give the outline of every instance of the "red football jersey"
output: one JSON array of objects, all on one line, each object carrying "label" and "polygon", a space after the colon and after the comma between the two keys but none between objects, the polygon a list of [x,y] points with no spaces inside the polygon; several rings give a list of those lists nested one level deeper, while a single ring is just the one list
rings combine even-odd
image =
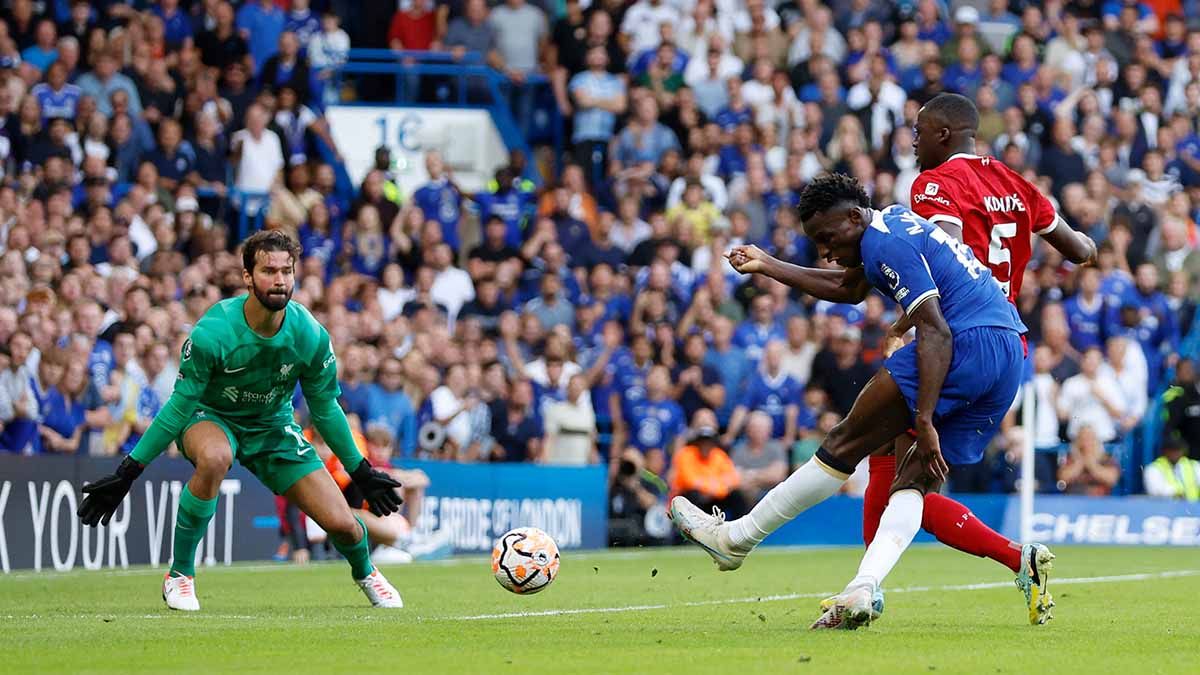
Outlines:
[{"label": "red football jersey", "polygon": [[912,186],[911,209],[931,222],[946,221],[961,227],[963,239],[978,259],[986,264],[1010,300],[1014,303],[1019,293],[1024,270],[1031,258],[1032,236],[1047,234],[1057,226],[1057,215],[1053,206],[1035,185],[994,158],[959,153],[938,167],[922,172]]}]

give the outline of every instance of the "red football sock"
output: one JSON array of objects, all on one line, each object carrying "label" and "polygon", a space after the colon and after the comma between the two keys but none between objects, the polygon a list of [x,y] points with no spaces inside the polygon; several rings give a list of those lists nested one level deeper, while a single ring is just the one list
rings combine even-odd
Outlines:
[{"label": "red football sock", "polygon": [[940,494],[929,494],[925,496],[922,527],[943,543],[958,550],[981,557],[990,558],[1007,567],[1015,573],[1019,572],[1021,560],[1021,545],[997,533],[980,520],[965,506]]},{"label": "red football sock", "polygon": [[890,487],[894,481],[896,460],[894,455],[873,455],[869,457],[869,481],[864,496],[863,527],[863,534],[864,544],[869,547],[878,529],[881,518],[890,498]]}]

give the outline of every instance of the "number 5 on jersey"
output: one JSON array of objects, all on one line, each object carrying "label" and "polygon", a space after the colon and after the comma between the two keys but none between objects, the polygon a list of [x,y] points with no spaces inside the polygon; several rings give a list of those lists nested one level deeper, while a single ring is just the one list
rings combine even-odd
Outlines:
[{"label": "number 5 on jersey", "polygon": [[[1011,253],[1008,242],[1017,235],[1017,222],[1007,222],[994,224],[991,230],[988,254],[988,264],[994,271],[1001,265],[1009,265],[1008,273],[1003,276],[1011,280],[1013,272],[1011,268]],[[1009,295],[1011,281],[1001,281],[999,274],[993,274],[993,278],[997,281],[1005,295]]]}]

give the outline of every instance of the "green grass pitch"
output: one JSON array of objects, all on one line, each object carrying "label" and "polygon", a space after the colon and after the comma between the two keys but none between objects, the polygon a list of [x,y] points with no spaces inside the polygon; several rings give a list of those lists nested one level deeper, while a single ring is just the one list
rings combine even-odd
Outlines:
[{"label": "green grass pitch", "polygon": [[1119,673],[1200,673],[1200,555],[1193,549],[1060,547],[1051,589],[1058,602],[1055,620],[1042,627],[1027,626],[1022,599],[1006,569],[938,546],[918,546],[910,550],[889,579],[885,617],[865,631],[808,632],[820,595],[840,588],[855,572],[861,549],[762,549],[739,572],[719,573],[701,552],[689,548],[564,554],[559,579],[542,594],[520,598],[501,589],[492,578],[488,561],[478,557],[383,568],[406,599],[403,611],[370,610],[341,562],[304,567],[257,565],[200,570],[197,579],[203,610],[196,616],[167,612],[159,596],[162,570],[50,574],[17,573],[0,577],[0,670],[7,673],[147,672],[580,673]]}]

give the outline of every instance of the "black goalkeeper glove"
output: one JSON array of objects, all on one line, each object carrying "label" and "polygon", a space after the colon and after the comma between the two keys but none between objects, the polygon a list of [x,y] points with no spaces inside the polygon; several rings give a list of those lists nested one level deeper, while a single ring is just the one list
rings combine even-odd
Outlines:
[{"label": "black goalkeeper glove", "polygon": [[362,494],[372,513],[381,517],[398,512],[403,501],[396,489],[402,487],[401,483],[394,479],[386,473],[372,467],[365,458],[350,475],[355,485]]},{"label": "black goalkeeper glove", "polygon": [[85,525],[94,527],[98,524],[107,525],[134,482],[144,469],[142,465],[127,455],[114,473],[87,484],[81,489],[86,496],[79,508],[77,514]]}]

